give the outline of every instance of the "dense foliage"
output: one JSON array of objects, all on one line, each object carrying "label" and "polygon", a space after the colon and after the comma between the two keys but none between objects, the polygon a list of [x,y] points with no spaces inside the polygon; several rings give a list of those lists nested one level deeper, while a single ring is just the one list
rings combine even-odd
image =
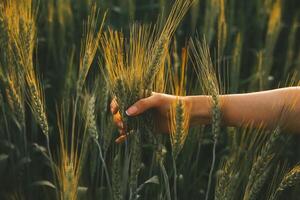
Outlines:
[{"label": "dense foliage", "polygon": [[[211,199],[222,200],[299,199],[300,191],[299,185],[300,175],[298,137],[282,132],[279,125],[275,130],[247,127],[222,127],[220,123],[222,114],[219,108],[219,95],[230,93],[256,91],[298,84],[300,68],[300,6],[298,0],[150,0],[76,0],[2,0],[0,4],[0,199],[131,199]],[[152,111],[133,119],[125,115],[125,110],[137,100],[151,95],[151,91],[168,93],[180,96],[195,94],[211,95],[213,102],[211,126],[199,126],[188,129],[189,114],[183,102],[177,99],[170,112],[170,135],[156,134]],[[114,97],[120,107],[120,115],[126,124],[128,133],[127,139],[121,144],[114,143],[120,134],[113,123],[109,105]]]}]

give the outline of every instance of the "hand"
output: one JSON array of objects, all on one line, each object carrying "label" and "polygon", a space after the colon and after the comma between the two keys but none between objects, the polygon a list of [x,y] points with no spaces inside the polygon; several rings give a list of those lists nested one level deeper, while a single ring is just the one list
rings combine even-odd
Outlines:
[{"label": "hand", "polygon": [[[158,132],[163,133],[168,133],[169,131],[168,125],[169,121],[169,114],[170,108],[172,104],[176,99],[176,96],[159,93],[152,93],[152,96],[140,100],[127,109],[126,114],[131,117],[137,116],[141,114],[150,109],[153,109],[154,113],[154,118],[157,129],[158,127]],[[116,125],[118,126],[119,130],[121,136],[116,140],[117,144],[125,140],[126,138],[125,127],[119,113],[119,109],[116,100],[113,100],[111,103],[110,108],[113,115],[113,119]],[[184,97],[180,97],[180,98],[185,99]]]}]

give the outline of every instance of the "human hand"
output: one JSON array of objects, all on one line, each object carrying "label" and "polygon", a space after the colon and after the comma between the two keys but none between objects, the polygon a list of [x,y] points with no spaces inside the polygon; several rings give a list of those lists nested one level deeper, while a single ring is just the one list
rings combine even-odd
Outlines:
[{"label": "human hand", "polygon": [[[159,93],[154,93],[153,91],[152,96],[140,100],[135,103],[126,110],[126,114],[130,117],[134,117],[139,115],[150,109],[153,109],[154,113],[154,121],[157,128],[158,132],[163,133],[168,133],[169,131],[169,125],[168,127],[169,119],[169,114],[171,106],[174,101],[176,101],[176,96]],[[110,108],[113,115],[113,119],[119,130],[121,136],[115,141],[118,143],[123,142],[126,138],[125,128],[126,130],[126,128],[121,118],[119,111],[118,105],[115,99],[111,101]],[[178,97],[184,99],[186,99],[183,97]]]}]

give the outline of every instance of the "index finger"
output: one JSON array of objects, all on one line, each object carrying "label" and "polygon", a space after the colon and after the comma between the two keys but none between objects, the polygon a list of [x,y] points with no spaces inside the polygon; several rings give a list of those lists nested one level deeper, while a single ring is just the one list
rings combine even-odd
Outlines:
[{"label": "index finger", "polygon": [[119,108],[119,107],[115,98],[111,101],[110,108],[112,114],[116,114],[118,112]]}]

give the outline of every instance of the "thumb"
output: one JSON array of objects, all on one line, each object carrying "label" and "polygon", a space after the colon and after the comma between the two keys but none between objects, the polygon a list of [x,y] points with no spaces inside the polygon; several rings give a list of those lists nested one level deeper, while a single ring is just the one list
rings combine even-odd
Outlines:
[{"label": "thumb", "polygon": [[157,105],[158,101],[155,95],[148,97],[140,100],[138,101],[127,109],[126,112],[127,115],[130,116],[136,116],[143,113],[144,112],[151,108],[155,107]]}]

